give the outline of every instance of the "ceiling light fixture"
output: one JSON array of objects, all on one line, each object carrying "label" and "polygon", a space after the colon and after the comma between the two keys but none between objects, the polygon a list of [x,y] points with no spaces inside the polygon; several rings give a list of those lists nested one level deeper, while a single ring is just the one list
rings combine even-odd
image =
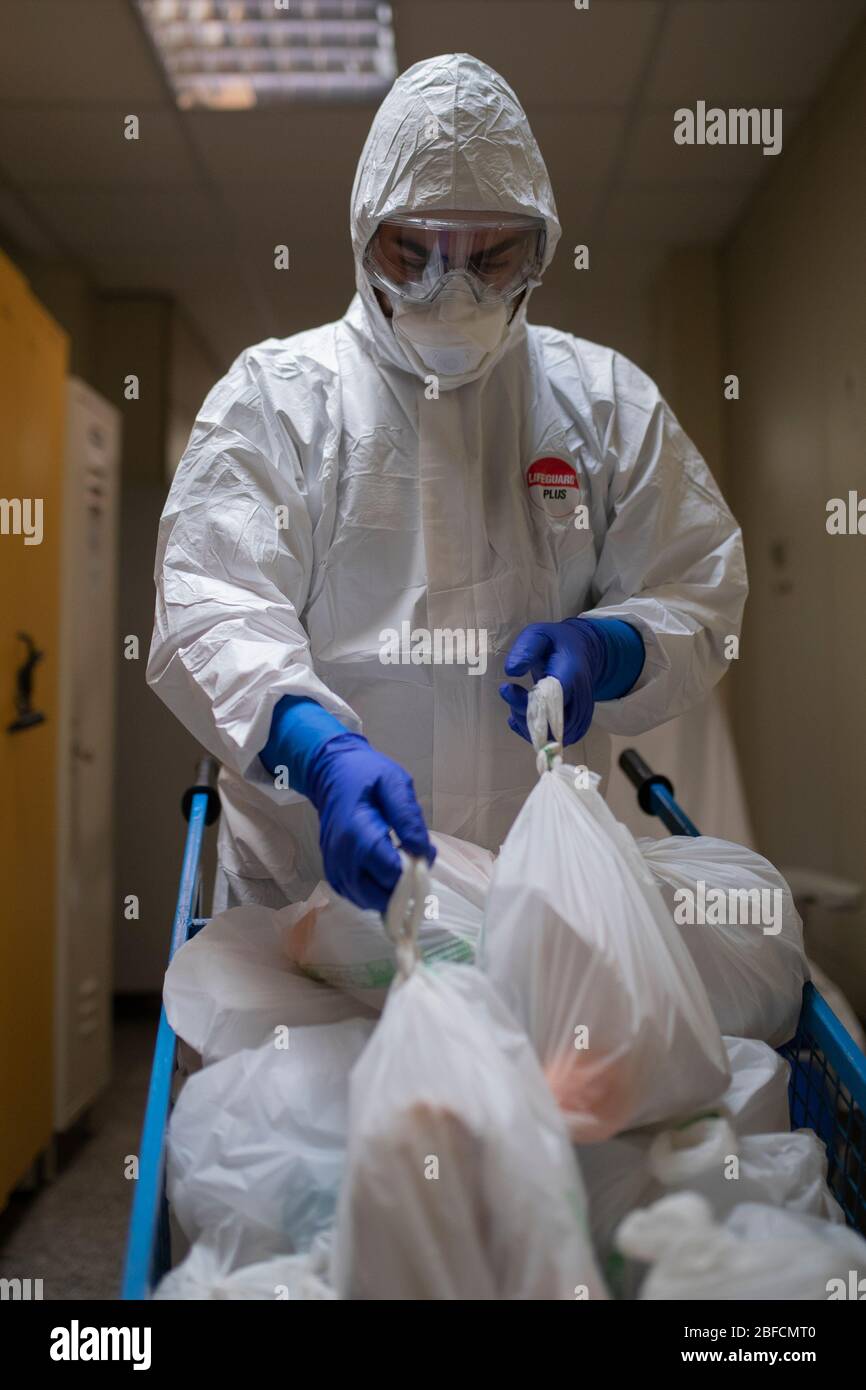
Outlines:
[{"label": "ceiling light fixture", "polygon": [[287,101],[381,99],[397,75],[392,6],[375,0],[135,0],[182,109],[199,107],[234,110]]}]

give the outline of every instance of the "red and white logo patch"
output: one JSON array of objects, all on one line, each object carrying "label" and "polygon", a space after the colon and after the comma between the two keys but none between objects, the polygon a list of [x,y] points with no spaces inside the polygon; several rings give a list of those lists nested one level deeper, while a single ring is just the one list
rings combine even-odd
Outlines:
[{"label": "red and white logo patch", "polygon": [[555,457],[543,457],[534,461],[527,470],[526,477],[531,502],[552,517],[562,518],[572,515],[579,502],[579,480],[574,464]]}]

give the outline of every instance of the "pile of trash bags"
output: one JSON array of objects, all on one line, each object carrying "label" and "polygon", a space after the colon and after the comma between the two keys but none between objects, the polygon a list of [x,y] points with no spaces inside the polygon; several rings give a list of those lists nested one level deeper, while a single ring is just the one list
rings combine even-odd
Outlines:
[{"label": "pile of trash bags", "polygon": [[189,1246],[187,1256],[161,1281],[155,1297],[175,1299],[827,1299],[836,1281],[866,1276],[866,1242],[849,1229],[828,1186],[825,1146],[811,1130],[790,1131],[787,1062],[773,1049],[793,1036],[808,975],[799,920],[785,881],[767,860],[744,848],[711,838],[636,841],[608,810],[593,775],[561,763],[562,691],[547,679],[530,692],[530,720],[540,777],[497,856],[438,833],[433,867],[408,859],[385,918],[355,908],[322,882],[307,901],[279,911],[245,907],[222,913],[176,953],[164,982],[167,1017],[181,1041],[183,1077],[168,1129],[167,1190],[174,1226]]}]

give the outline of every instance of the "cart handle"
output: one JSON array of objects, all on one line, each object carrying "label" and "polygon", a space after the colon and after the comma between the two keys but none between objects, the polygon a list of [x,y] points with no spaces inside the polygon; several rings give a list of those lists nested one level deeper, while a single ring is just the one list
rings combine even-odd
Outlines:
[{"label": "cart handle", "polygon": [[181,809],[185,820],[189,822],[195,794],[204,794],[207,800],[207,807],[205,815],[205,825],[210,826],[217,819],[220,809],[220,801],[217,786],[219,763],[212,755],[206,755],[197,763],[194,783],[185,790],[181,802]]},{"label": "cart handle", "polygon": [[673,786],[670,780],[662,774],[655,774],[635,748],[627,748],[619,756],[619,765],[637,790],[639,806],[646,814],[658,816],[671,833],[697,837],[701,833],[675,800]]}]

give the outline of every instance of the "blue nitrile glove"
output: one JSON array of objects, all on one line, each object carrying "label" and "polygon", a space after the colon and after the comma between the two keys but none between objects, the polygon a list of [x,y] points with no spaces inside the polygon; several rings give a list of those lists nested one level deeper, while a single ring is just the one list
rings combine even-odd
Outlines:
[{"label": "blue nitrile glove", "polygon": [[400,860],[388,830],[393,829],[406,852],[432,860],[436,857],[409,775],[401,766],[373,748],[363,736],[352,733],[311,699],[284,695],[274,710],[269,741],[259,757],[272,775],[278,766],[287,766],[291,788],[310,798],[320,817],[320,843],[327,879],[336,891],[359,906],[384,912],[401,872]]},{"label": "blue nitrile glove", "polygon": [[[573,618],[560,622],[531,624],[523,629],[513,643],[505,663],[505,674],[519,677],[530,672],[536,682],[546,675],[556,677],[564,688],[564,745],[582,740],[591,723],[595,701],[620,698],[631,690],[641,673],[645,657],[643,640],[637,629],[617,619],[593,619]],[[519,685],[508,683],[500,686],[500,693],[510,707],[509,727],[531,742],[526,720],[528,691]]]}]

